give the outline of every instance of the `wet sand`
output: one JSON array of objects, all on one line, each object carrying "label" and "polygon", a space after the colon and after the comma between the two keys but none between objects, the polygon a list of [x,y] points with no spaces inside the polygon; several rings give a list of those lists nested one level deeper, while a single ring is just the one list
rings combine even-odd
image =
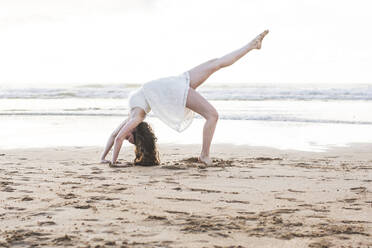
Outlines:
[{"label": "wet sand", "polygon": [[[54,246],[99,247],[342,247],[372,247],[372,145],[360,145],[344,148],[336,148],[324,153],[282,151],[265,148],[228,145],[216,145],[212,148],[215,166],[204,168],[195,161],[200,147],[196,145],[160,145],[162,165],[153,167],[133,166],[129,163],[119,167],[111,167],[97,163],[102,147],[72,147],[6,150],[0,151],[0,247]],[[133,160],[133,148],[126,148],[120,157],[124,163]]]}]

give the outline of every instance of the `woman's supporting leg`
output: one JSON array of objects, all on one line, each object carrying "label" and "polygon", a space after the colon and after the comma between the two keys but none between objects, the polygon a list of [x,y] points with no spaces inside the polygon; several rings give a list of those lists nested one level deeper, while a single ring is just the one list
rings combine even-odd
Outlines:
[{"label": "woman's supporting leg", "polygon": [[206,120],[203,130],[203,141],[202,150],[199,159],[202,162],[208,165],[212,164],[209,153],[210,153],[210,147],[216,126],[218,119],[218,114],[215,108],[203,97],[197,92],[194,90],[198,87],[211,75],[218,70],[224,67],[230,66],[250,51],[254,49],[260,49],[263,38],[268,34],[268,30],[266,30],[249,43],[241,48],[230,53],[220,58],[210,60],[189,70],[190,80],[190,87],[187,98],[186,107],[203,116]]},{"label": "woman's supporting leg", "polygon": [[202,162],[207,165],[211,165],[212,163],[209,155],[210,151],[210,147],[214,133],[218,118],[218,114],[215,108],[203,97],[197,92],[194,89],[190,88],[188,94],[187,98],[186,107],[203,116],[206,120],[203,130],[203,141],[202,150],[199,159]]},{"label": "woman's supporting leg", "polygon": [[189,70],[190,78],[190,84],[191,88],[195,89],[201,85],[207,78],[215,72],[224,67],[230,66],[250,51],[254,49],[260,49],[263,38],[268,34],[268,29],[255,38],[249,43],[241,48],[234,51],[222,57],[210,60],[193,68]]}]

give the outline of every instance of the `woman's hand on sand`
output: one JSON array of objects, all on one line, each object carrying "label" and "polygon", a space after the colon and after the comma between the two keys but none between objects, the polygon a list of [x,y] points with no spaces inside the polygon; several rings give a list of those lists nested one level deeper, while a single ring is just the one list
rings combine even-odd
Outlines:
[{"label": "woman's hand on sand", "polygon": [[127,162],[124,163],[119,161],[112,162],[112,161],[104,159],[101,159],[101,162],[99,163],[104,164],[108,164],[109,166],[116,167],[129,167],[133,165]]},{"label": "woman's hand on sand", "polygon": [[109,165],[111,167],[129,167],[133,166],[133,164],[128,162],[124,162],[116,161],[117,162],[112,163],[114,162],[110,162]]}]

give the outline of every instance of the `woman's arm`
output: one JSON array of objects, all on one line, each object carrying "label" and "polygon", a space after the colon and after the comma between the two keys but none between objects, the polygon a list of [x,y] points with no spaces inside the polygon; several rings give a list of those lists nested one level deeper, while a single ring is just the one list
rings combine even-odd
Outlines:
[{"label": "woman's arm", "polygon": [[108,140],[105,148],[102,154],[100,160],[101,158],[101,163],[108,163],[111,162],[105,159],[107,155],[111,149],[114,143],[114,141],[116,137],[120,131],[128,121],[128,119],[127,119],[124,121],[113,131]]},{"label": "woman's arm", "polygon": [[136,116],[138,117],[134,117],[130,118],[128,122],[123,126],[114,140],[114,147],[112,160],[112,164],[115,164],[117,160],[123,141],[129,136],[133,129],[137,127],[143,120],[145,118],[140,117]]}]

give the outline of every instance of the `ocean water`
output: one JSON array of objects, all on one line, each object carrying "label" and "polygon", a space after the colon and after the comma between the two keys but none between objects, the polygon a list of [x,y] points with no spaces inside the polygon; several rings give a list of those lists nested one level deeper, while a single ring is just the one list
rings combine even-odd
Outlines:
[{"label": "ocean water", "polygon": [[[229,143],[272,147],[280,149],[290,149],[316,151],[323,151],[333,146],[345,146],[355,143],[372,143],[372,85],[359,85],[355,84],[345,85],[277,85],[273,84],[255,85],[205,85],[198,91],[215,106],[221,116],[214,139],[214,143]],[[139,85],[126,85],[83,85],[48,88],[39,87],[31,88],[10,88],[0,87],[0,148],[13,148],[59,146],[103,146],[109,134],[128,114],[127,96]],[[150,113],[148,120],[154,127],[160,143],[201,143],[202,118],[198,115],[189,129],[180,134],[167,127]]]}]

